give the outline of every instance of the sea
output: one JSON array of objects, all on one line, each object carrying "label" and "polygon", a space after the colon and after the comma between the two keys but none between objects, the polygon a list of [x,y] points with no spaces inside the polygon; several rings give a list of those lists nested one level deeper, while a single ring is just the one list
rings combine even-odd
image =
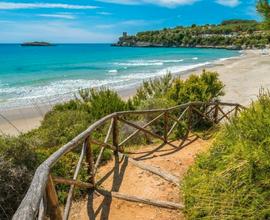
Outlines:
[{"label": "sea", "polygon": [[205,66],[222,59],[226,59],[240,55],[239,51],[216,49],[176,48],[142,48],[120,47],[113,47],[108,44],[58,44],[54,46],[44,47],[24,47],[18,44],[0,44],[0,108],[15,107],[20,107],[35,103],[41,104],[61,102],[74,96],[79,89],[98,87],[106,87],[114,89],[118,91],[127,90],[136,86],[148,79],[161,76],[169,72],[173,74],[178,73],[182,74],[186,71],[199,67]]}]

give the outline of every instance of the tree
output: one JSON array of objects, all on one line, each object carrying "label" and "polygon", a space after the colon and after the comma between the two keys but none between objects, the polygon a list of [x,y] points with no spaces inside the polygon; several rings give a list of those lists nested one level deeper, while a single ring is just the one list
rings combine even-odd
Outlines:
[{"label": "tree", "polygon": [[268,1],[269,0],[259,0],[257,4],[257,11],[261,14],[265,21],[265,27],[266,29],[270,29],[270,5]]}]

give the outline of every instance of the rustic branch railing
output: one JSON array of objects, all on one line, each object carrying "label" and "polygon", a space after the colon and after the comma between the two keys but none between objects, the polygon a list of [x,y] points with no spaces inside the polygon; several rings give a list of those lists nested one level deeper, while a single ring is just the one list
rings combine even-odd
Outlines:
[{"label": "rustic branch railing", "polygon": [[[165,109],[138,111],[127,111],[114,113],[107,116],[94,123],[90,127],[54,153],[37,168],[31,184],[27,193],[13,217],[13,220],[20,220],[43,219],[45,215],[53,219],[68,219],[72,203],[73,195],[75,187],[94,189],[104,194],[131,201],[138,201],[148,204],[155,204],[164,207],[170,208],[181,207],[181,205],[167,202],[154,201],[130,196],[126,196],[116,192],[107,192],[98,188],[95,178],[104,150],[108,149],[119,155],[125,156],[124,146],[133,138],[141,133],[151,136],[168,144],[174,147],[179,147],[172,144],[169,139],[174,130],[183,122],[187,123],[186,133],[188,134],[194,124],[198,123],[198,120],[205,120],[210,122],[216,124],[225,119],[230,120],[232,116],[237,116],[238,112],[245,107],[238,104],[215,102],[211,103],[193,102],[171,108]],[[78,147],[82,142],[82,147],[81,154],[72,179],[68,179],[63,177],[53,177],[50,171],[54,165],[58,162],[61,157]],[[60,184],[71,185],[63,214],[59,204],[55,186],[54,184]],[[106,137],[104,141],[97,140],[92,137],[94,131],[109,123],[110,125]],[[83,182],[77,179],[84,159],[85,157],[88,168],[88,173],[90,177],[88,182]],[[143,116],[150,115],[154,118],[142,126],[126,119],[136,116]],[[174,183],[178,183],[177,179],[169,174],[155,168],[147,167],[149,171],[157,174]],[[131,127],[136,130],[121,141],[120,138],[121,124]],[[161,120],[163,123],[163,133],[159,134],[146,128]],[[101,149],[99,154],[95,163],[94,162],[92,144],[98,145]],[[144,166],[137,161],[129,157],[129,161],[140,167]]]}]

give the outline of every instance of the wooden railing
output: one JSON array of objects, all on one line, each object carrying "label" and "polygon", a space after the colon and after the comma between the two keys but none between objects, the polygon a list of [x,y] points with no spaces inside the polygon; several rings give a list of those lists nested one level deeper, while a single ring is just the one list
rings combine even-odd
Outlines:
[{"label": "wooden railing", "polygon": [[[114,113],[107,116],[92,124],[90,127],[54,153],[38,167],[32,181],[27,193],[12,219],[17,220],[43,219],[46,215],[53,219],[68,219],[71,207],[75,187],[95,190],[104,194],[131,201],[141,200],[136,197],[128,197],[116,192],[109,192],[99,189],[96,178],[96,174],[101,161],[104,149],[108,149],[120,155],[125,154],[125,147],[129,142],[133,138],[141,133],[159,140],[167,144],[177,148],[171,138],[174,130],[180,125],[186,124],[186,137],[196,124],[205,121],[215,124],[217,124],[224,119],[230,120],[232,116],[236,116],[240,110],[245,108],[238,104],[215,102],[211,103],[193,102],[171,108],[165,109],[138,111],[127,111]],[[81,145],[81,153],[72,179],[68,179],[63,177],[56,177],[51,174],[51,170],[56,163],[65,155]],[[70,187],[63,213],[60,207],[55,186],[55,184],[61,184],[70,185]],[[160,170],[148,166],[146,169],[172,182],[177,184],[179,180],[173,176]],[[83,182],[78,179],[79,173],[85,157],[88,166],[89,182]],[[93,138],[93,133],[102,127],[102,129],[109,128],[104,141]],[[157,202],[147,200],[147,204],[155,204],[159,206],[179,208],[179,206],[171,203]],[[119,136],[123,130],[123,124],[133,128],[133,131],[125,137]],[[155,132],[147,128],[158,122],[162,124],[162,131]],[[93,145],[97,145],[101,148],[99,154],[95,162],[93,155]],[[149,121],[142,125],[133,121],[135,119],[142,121],[142,117],[150,117]],[[133,159],[129,159],[135,164],[139,166],[143,166]]]}]

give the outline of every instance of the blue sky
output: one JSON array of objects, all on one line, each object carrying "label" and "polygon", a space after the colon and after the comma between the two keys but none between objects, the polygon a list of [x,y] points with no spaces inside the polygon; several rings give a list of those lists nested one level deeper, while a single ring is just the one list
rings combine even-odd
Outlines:
[{"label": "blue sky", "polygon": [[39,40],[47,41],[57,43],[99,43],[114,42],[124,30],[131,34],[146,30],[161,29],[165,27],[174,27],[179,25],[204,24],[214,24],[219,23],[225,19],[237,18],[248,19],[260,19],[255,9],[256,0],[75,0],[77,1],[67,0],[0,0],[0,43],[10,43]]}]

